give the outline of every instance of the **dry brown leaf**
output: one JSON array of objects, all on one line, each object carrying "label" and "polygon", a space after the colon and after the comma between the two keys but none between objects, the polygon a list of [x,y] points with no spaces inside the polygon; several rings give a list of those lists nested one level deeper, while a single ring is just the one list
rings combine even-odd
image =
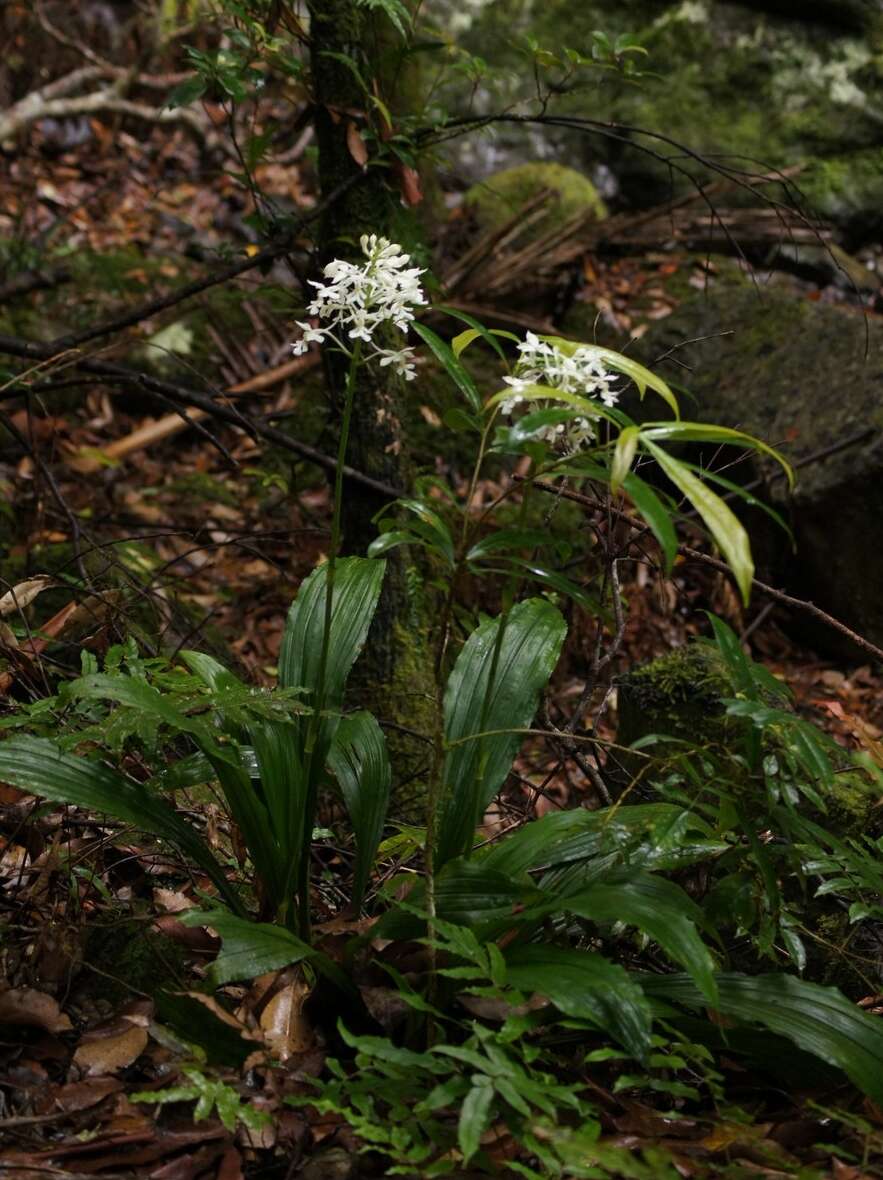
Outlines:
[{"label": "dry brown leaf", "polygon": [[153,923],[153,927],[167,937],[190,951],[199,954],[208,954],[215,953],[220,949],[221,943],[220,939],[209,934],[205,927],[187,927],[172,913],[167,913],[159,916]]},{"label": "dry brown leaf", "polygon": [[123,1017],[86,1034],[74,1054],[73,1063],[88,1076],[112,1074],[131,1065],[143,1052],[149,1042],[147,1029]]},{"label": "dry brown leaf", "polygon": [[158,887],[154,887],[153,892],[153,898],[155,903],[164,910],[170,913],[178,913],[196,906],[194,900],[182,892]]},{"label": "dry brown leaf", "polygon": [[297,1054],[307,1052],[315,1046],[315,1038],[313,1030],[302,1009],[312,989],[301,976],[279,990],[268,1002],[260,1016],[260,1025],[265,1041],[273,1054],[282,1062]]},{"label": "dry brown leaf", "polygon": [[418,172],[409,166],[401,164],[397,167],[402,202],[407,206],[412,207],[420,204],[423,199],[423,195],[420,176]]},{"label": "dry brown leaf", "polygon": [[52,997],[33,988],[8,989],[0,994],[0,1024],[29,1025],[40,1027],[51,1033],[69,1031],[72,1027],[69,1017],[61,1011],[57,1001]]},{"label": "dry brown leaf", "polygon": [[243,1022],[226,1010],[214,997],[198,992],[180,992],[175,994],[182,995],[201,1003],[215,1016],[224,1023],[238,1031],[243,1039],[254,1041],[259,1040],[246,1026]]},{"label": "dry brown leaf", "polygon": [[216,1180],[243,1180],[242,1158],[236,1147],[231,1145],[226,1149],[218,1167]]},{"label": "dry brown leaf", "polygon": [[390,1033],[403,1024],[411,1011],[410,1006],[402,997],[400,992],[394,988],[378,986],[361,986],[359,990],[366,1007],[372,1018],[378,1022],[386,1033]]},{"label": "dry brown leaf", "polygon": [[347,147],[352,158],[359,166],[364,168],[368,160],[368,151],[364,140],[357,126],[354,121],[348,120],[346,130],[346,137]]},{"label": "dry brown leaf", "polygon": [[52,1113],[58,1111],[65,1113],[72,1113],[85,1110],[101,1102],[109,1095],[120,1091],[124,1085],[121,1080],[111,1077],[104,1076],[88,1078],[75,1082],[51,1086],[40,1103],[38,1113]]},{"label": "dry brown leaf", "polygon": [[25,608],[45,589],[53,585],[53,578],[46,576],[39,576],[17,584],[0,597],[0,617],[5,617]]}]

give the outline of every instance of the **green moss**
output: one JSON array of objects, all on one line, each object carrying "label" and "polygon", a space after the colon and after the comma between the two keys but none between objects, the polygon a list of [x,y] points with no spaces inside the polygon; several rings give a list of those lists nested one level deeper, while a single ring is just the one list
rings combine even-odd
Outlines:
[{"label": "green moss", "polygon": [[537,162],[522,165],[500,172],[473,186],[467,193],[464,200],[466,207],[473,211],[482,229],[493,229],[509,220],[530,200],[546,189],[551,190],[554,195],[543,217],[531,226],[531,237],[537,237],[556,228],[580,213],[591,213],[599,220],[606,217],[607,211],[594,185],[580,172],[558,164]]},{"label": "green moss", "polygon": [[[568,0],[548,0],[540,6],[501,1],[485,6],[468,33],[468,46],[495,67],[501,105],[524,95],[524,60],[517,52],[518,35],[530,34],[540,45],[559,53],[565,46],[590,55],[593,29],[602,29],[610,36],[633,33],[649,53],[640,66],[648,72],[638,85],[624,85],[613,75],[591,92],[591,102],[579,88],[553,99],[552,113],[591,117],[657,132],[700,153],[721,153],[747,157],[737,165],[762,170],[878,149],[877,112],[883,104],[883,82],[879,59],[883,19],[861,0],[811,4],[798,22],[788,0],[762,6],[715,0],[593,0],[576,6]],[[672,182],[677,192],[688,190],[691,181],[652,154],[669,155],[670,144],[637,134],[632,141],[651,150],[646,154],[616,139],[556,130],[545,134],[564,159],[593,166],[601,159],[612,169],[631,202],[644,205],[668,199]],[[875,216],[880,206],[877,187],[860,182],[821,192],[820,208],[834,216]],[[757,203],[756,194],[728,191],[725,203]],[[681,160],[687,173],[704,174],[698,160]],[[839,20],[833,13],[847,11],[865,14]]]},{"label": "green moss", "polygon": [[618,685],[618,709],[619,713],[618,742],[627,746],[647,734],[656,733],[689,740],[700,746],[710,740],[720,741],[726,729],[721,698],[731,694],[732,686],[718,652],[705,644],[693,643],[676,649],[665,656],[631,671]]},{"label": "green moss", "polygon": [[94,925],[89,927],[84,952],[84,961],[95,968],[95,972],[84,972],[78,989],[116,1005],[130,999],[135,994],[142,993],[153,996],[164,987],[180,988],[187,979],[188,969],[183,948],[142,921],[131,919],[106,926]]},{"label": "green moss", "polygon": [[810,206],[822,216],[839,221],[847,221],[871,209],[883,209],[883,149],[874,148],[829,158],[810,161],[799,176],[799,185]]}]

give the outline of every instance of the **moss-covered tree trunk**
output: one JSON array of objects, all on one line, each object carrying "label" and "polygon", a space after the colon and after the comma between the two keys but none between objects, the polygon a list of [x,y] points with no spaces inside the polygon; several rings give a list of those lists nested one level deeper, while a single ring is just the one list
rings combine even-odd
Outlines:
[{"label": "moss-covered tree trunk", "polygon": [[[358,178],[327,210],[319,226],[319,260],[360,256],[359,236],[370,232],[397,240],[416,237],[417,225],[409,225],[397,192],[390,188],[385,168],[363,169],[350,150],[354,130],[364,126],[368,102],[359,77],[371,85],[381,76],[380,59],[386,43],[375,16],[352,0],[318,0],[310,6],[311,53],[321,196],[328,197],[349,179]],[[404,733],[408,730],[431,731],[429,722],[433,687],[432,663],[418,574],[399,550],[388,556],[384,588],[365,651],[355,668],[350,694],[392,725],[388,731],[396,778],[399,818],[410,818],[411,802],[419,800],[419,783],[427,746]],[[400,408],[404,384],[387,370],[362,373],[354,408],[347,462],[361,471],[407,492],[412,481],[408,445],[402,430]],[[343,516],[344,548],[351,553],[363,552],[377,532],[372,519],[385,502],[382,497],[361,485],[346,487]],[[332,398],[338,405],[345,375],[338,361],[329,358],[328,373]]]}]

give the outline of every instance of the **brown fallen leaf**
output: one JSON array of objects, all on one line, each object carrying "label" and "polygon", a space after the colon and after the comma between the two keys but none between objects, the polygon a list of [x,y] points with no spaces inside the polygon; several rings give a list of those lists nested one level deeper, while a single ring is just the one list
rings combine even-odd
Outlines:
[{"label": "brown fallen leaf", "polygon": [[173,913],[167,913],[159,916],[153,923],[154,928],[189,951],[196,953],[208,955],[217,953],[221,946],[221,939],[211,936],[204,927],[186,927]]},{"label": "brown fallen leaf", "polygon": [[348,120],[346,128],[346,140],[348,150],[353,160],[362,168],[366,166],[368,159],[368,151],[367,146],[357,126],[354,121]]},{"label": "brown fallen leaf", "polygon": [[225,1151],[217,1169],[216,1180],[243,1180],[242,1158],[236,1147],[231,1145]]},{"label": "brown fallen leaf", "polygon": [[118,1079],[104,1076],[88,1078],[79,1081],[51,1086],[45,1093],[38,1105],[38,1114],[49,1114],[57,1112],[68,1114],[88,1109],[104,1100],[108,1095],[119,1092],[124,1084]]},{"label": "brown fallen leaf", "polygon": [[423,195],[420,175],[416,170],[399,162],[395,170],[398,175],[400,191],[402,201],[406,206],[413,207],[420,204],[423,199]]},{"label": "brown fallen leaf", "polygon": [[73,1063],[88,1076],[112,1074],[131,1065],[143,1052],[148,1042],[148,1030],[123,1016],[86,1034],[74,1054]]},{"label": "brown fallen leaf", "polygon": [[5,617],[23,609],[29,605],[41,592],[54,584],[51,577],[42,575],[17,584],[0,597],[0,617]]},{"label": "brown fallen leaf", "polygon": [[243,1039],[257,1042],[261,1040],[243,1022],[224,1008],[214,997],[198,992],[179,992],[174,994],[185,996],[205,1006],[216,1017],[224,1023],[238,1031]]},{"label": "brown fallen leaf", "polygon": [[193,1180],[201,1174],[206,1174],[207,1170],[223,1152],[223,1144],[211,1143],[199,1148],[191,1154],[180,1155],[154,1169],[149,1172],[150,1180]]},{"label": "brown fallen leaf", "polygon": [[267,1046],[282,1063],[295,1055],[307,1052],[315,1046],[315,1035],[311,1025],[303,1013],[304,1005],[311,991],[311,987],[301,975],[274,994],[262,1011],[259,1023]]},{"label": "brown fallen leaf", "polygon": [[25,1025],[40,1027],[51,1033],[69,1031],[72,1027],[69,1017],[61,1011],[57,1001],[52,997],[42,992],[27,987],[0,992],[0,1024]]}]

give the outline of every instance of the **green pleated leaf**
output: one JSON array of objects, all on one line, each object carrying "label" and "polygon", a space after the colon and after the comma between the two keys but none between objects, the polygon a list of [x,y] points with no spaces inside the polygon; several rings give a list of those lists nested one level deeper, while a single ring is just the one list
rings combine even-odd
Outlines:
[{"label": "green pleated leaf", "polygon": [[642,443],[668,477],[695,508],[705,523],[731,568],[744,601],[748,603],[754,571],[748,536],[742,524],[724,501],[705,484],[685,465],[668,454],[654,443],[642,435]]},{"label": "green pleated leaf", "polygon": [[636,927],[651,938],[677,963],[684,967],[709,1003],[717,1003],[714,962],[696,927],[704,924],[703,912],[677,884],[650,873],[631,870],[623,870],[606,875],[604,879],[562,899],[560,908],[585,919],[599,923],[621,922]]},{"label": "green pleated leaf", "polygon": [[[443,768],[445,801],[441,814],[436,862],[438,866],[471,849],[474,833],[487,807],[504,782],[523,738],[517,733],[492,731],[515,730],[529,726],[560,652],[567,628],[559,611],[545,599],[527,599],[512,608],[504,628],[493,683],[487,703],[491,669],[502,620],[493,618],[482,623],[467,640],[449,676],[444,698],[445,740],[449,747]],[[494,735],[469,741],[483,729]]]},{"label": "green pleated leaf", "polygon": [[377,558],[404,544],[426,546],[426,540],[415,533],[404,530],[393,529],[382,533],[372,541],[367,550],[368,558]]},{"label": "green pleated leaf", "polygon": [[[203,744],[204,753],[221,785],[231,814],[238,826],[268,897],[278,909],[288,901],[291,879],[303,854],[305,782],[301,764],[298,722],[254,721],[245,728],[230,723],[221,707],[222,724],[234,741],[235,757],[218,758],[216,750]],[[185,663],[215,693],[244,688],[242,682],[222,664],[205,653],[188,651],[181,653]]]},{"label": "green pleated leaf", "polygon": [[455,553],[454,544],[448,525],[441,516],[423,501],[418,499],[405,498],[397,501],[395,506],[412,514],[416,519],[408,522],[407,527],[423,537],[428,545],[438,551],[452,568],[455,563]]},{"label": "green pleated leaf", "polygon": [[601,609],[596,596],[559,572],[535,562],[504,554],[497,559],[505,567],[510,567],[519,571],[526,580],[535,582],[546,589],[566,596],[579,603],[588,611],[599,614]]},{"label": "green pleated leaf", "polygon": [[222,868],[200,836],[163,798],[155,795],[134,780],[108,767],[62,751],[49,740],[15,736],[0,743],[0,780],[48,799],[107,814],[170,843],[187,856],[204,871],[230,905],[241,912],[241,905]]},{"label": "green pleated leaf", "polygon": [[[272,854],[277,860],[272,876],[278,881],[277,905],[285,905],[302,857],[308,853],[313,823],[308,816],[308,784],[302,757],[300,732],[293,723],[269,721],[251,724],[248,732],[270,828]],[[243,758],[243,767],[247,776],[250,768]]]},{"label": "green pleated leaf", "polygon": [[[720,973],[716,978],[719,994],[717,1009],[726,1016],[750,1025],[759,1024],[829,1064],[841,1069],[853,1083],[877,1103],[883,1103],[883,1027],[879,1020],[865,1013],[834,988],[817,985],[783,974],[768,974],[752,977],[734,973]],[[701,1008],[706,1001],[689,976],[679,974],[668,976],[640,976],[641,985],[648,996],[692,1008]]]},{"label": "green pleated leaf", "polygon": [[481,410],[481,397],[471,376],[445,341],[425,325],[415,321],[411,324],[412,329],[428,346],[442,365],[454,383],[464,395],[473,410]]},{"label": "green pleated leaf", "polygon": [[472,1086],[463,1098],[458,1125],[458,1143],[465,1165],[479,1149],[481,1137],[489,1125],[494,1094],[494,1089],[491,1079],[485,1075],[475,1073]]},{"label": "green pleated leaf", "polygon": [[593,862],[614,852],[634,866],[665,871],[681,867],[724,851],[727,846],[714,839],[714,832],[701,818],[680,805],[665,803],[654,803],[600,809],[592,812],[580,809],[549,814],[522,827],[496,844],[482,859],[482,865],[513,876],[529,870],[547,869],[547,875],[539,883],[545,888],[555,872]]},{"label": "green pleated leaf", "polygon": [[[326,670],[325,697],[326,708],[334,710],[341,708],[346,680],[364,644],[379,597],[385,570],[385,561],[349,556],[336,562],[332,604],[331,631]],[[313,696],[317,691],[327,586],[327,564],[312,572],[302,585],[289,611],[279,659],[279,683],[281,687],[303,687]]]},{"label": "green pleated leaf", "polygon": [[356,907],[361,905],[377,850],[380,844],[390,796],[391,771],[385,737],[378,723],[371,713],[364,711],[345,717],[340,723],[328,754],[328,764],[343,794],[355,837],[357,853],[354,872],[353,903]]},{"label": "green pleated leaf", "polygon": [[[528,879],[519,880],[514,876],[486,866],[483,860],[469,860],[458,858],[447,863],[438,875],[435,884],[435,910],[438,918],[457,926],[464,926],[486,938],[499,927],[511,924],[513,918],[542,897]],[[393,909],[383,915],[371,933],[376,937],[395,940],[408,940],[419,937],[425,930],[425,923],[416,911],[424,911],[426,896],[425,883],[421,880],[407,896],[407,909]]]},{"label": "green pleated leaf", "polygon": [[269,897],[277,908],[286,901],[286,860],[279,842],[284,833],[276,831],[264,801],[255,789],[248,768],[241,762],[236,766],[213,757],[207,752],[224,794],[230,812],[241,833],[255,868],[263,883]]},{"label": "green pleated leaf", "polygon": [[477,561],[491,554],[496,554],[503,550],[529,549],[554,545],[559,543],[549,532],[536,529],[524,529],[512,528],[497,530],[480,539],[469,550],[466,555],[467,561]]},{"label": "green pleated leaf", "polygon": [[537,992],[546,997],[566,1015],[585,1020],[617,1039],[637,1058],[644,1058],[650,1046],[650,1009],[641,987],[623,968],[610,962],[595,952],[535,944],[512,948],[506,955],[506,981],[523,991]]},{"label": "green pleated leaf", "polygon": [[206,653],[193,650],[187,650],[180,653],[181,659],[212,691],[217,692],[232,688],[240,687],[242,683],[232,672],[216,659]]},{"label": "green pleated leaf", "polygon": [[222,949],[210,970],[210,982],[216,987],[233,980],[247,980],[315,956],[316,952],[309,945],[281,926],[254,922],[219,909],[210,911],[189,910],[180,916],[186,926],[208,926],[215,930],[222,941]]}]

